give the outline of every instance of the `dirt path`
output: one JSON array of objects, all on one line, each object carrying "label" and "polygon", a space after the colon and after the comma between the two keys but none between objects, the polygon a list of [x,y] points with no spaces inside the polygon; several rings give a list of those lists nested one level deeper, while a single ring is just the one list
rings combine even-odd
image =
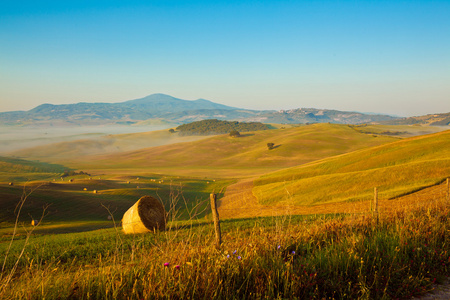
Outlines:
[{"label": "dirt path", "polygon": [[450,280],[448,279],[441,285],[435,285],[434,288],[433,292],[432,292],[420,297],[414,297],[411,299],[430,300],[446,300],[450,299]]}]

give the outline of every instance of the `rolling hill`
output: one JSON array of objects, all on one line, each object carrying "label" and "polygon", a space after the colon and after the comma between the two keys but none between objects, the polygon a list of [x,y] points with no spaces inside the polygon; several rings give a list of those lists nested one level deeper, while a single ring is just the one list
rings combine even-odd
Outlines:
[{"label": "rolling hill", "polygon": [[380,114],[366,114],[358,112],[347,112],[335,110],[308,108],[297,108],[299,109],[283,110],[263,113],[254,120],[256,121],[274,123],[294,124],[297,123],[305,124],[312,123],[324,123],[347,124],[377,123],[383,121],[387,122],[398,119],[397,117]]},{"label": "rolling hill", "polygon": [[24,181],[55,177],[55,174],[62,174],[66,170],[68,170],[68,168],[62,165],[20,159],[8,157],[4,157],[0,156],[0,182],[8,182],[17,180]]},{"label": "rolling hill", "polygon": [[380,124],[399,125],[421,125],[444,126],[450,126],[450,112],[448,113],[434,114],[430,114],[422,116],[417,116],[405,118],[401,118],[392,120],[388,120],[380,121]]},{"label": "rolling hill", "polygon": [[371,199],[374,187],[378,187],[380,197],[388,200],[443,181],[450,176],[450,130],[438,133],[405,139],[395,142],[356,151],[342,155],[323,159],[299,166],[264,175],[254,181],[253,194],[261,204],[291,203],[297,205],[311,205],[344,201],[357,201]]},{"label": "rolling hill", "polygon": [[[89,157],[71,158],[65,162],[70,166],[85,170],[95,170],[104,172],[108,170],[132,170],[137,173],[143,170],[168,174],[176,174],[219,177],[228,177],[251,176],[302,164],[327,157],[341,154],[359,149],[391,142],[398,139],[392,137],[372,135],[361,133],[346,125],[328,124],[314,124],[304,126],[282,129],[261,131],[245,134],[238,138],[234,138],[227,135],[220,135],[198,141],[174,144],[142,149],[135,151]],[[268,150],[267,143],[275,143],[274,149]]]},{"label": "rolling hill", "polygon": [[8,153],[11,156],[19,157],[50,162],[64,162],[83,159],[87,156],[130,151],[148,147],[152,147],[175,143],[179,143],[203,139],[206,137],[198,136],[181,136],[177,133],[171,133],[167,130],[159,130],[141,133],[134,133],[98,136],[94,136],[91,138],[85,138],[72,141],[67,141],[26,148]]}]

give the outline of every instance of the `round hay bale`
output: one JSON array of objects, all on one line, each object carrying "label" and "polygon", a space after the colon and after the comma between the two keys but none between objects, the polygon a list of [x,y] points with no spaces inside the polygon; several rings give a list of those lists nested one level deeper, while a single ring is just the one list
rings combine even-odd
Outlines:
[{"label": "round hay bale", "polygon": [[39,223],[39,221],[37,220],[32,220],[31,223],[32,226],[37,226]]},{"label": "round hay bale", "polygon": [[9,186],[14,186],[14,183],[13,182],[9,182]]},{"label": "round hay bale", "polygon": [[93,190],[93,193],[96,194],[98,193],[97,190]]},{"label": "round hay bale", "polygon": [[161,202],[157,199],[150,196],[143,196],[130,208],[126,211],[123,217],[122,221],[122,225],[123,229],[126,234],[143,233],[150,232],[156,230],[165,230],[166,220],[166,212]]}]

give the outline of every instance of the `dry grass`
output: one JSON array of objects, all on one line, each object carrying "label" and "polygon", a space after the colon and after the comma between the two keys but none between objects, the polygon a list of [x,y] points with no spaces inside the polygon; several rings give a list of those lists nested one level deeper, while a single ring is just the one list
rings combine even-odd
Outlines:
[{"label": "dry grass", "polygon": [[285,201],[291,201],[298,205],[312,205],[330,202],[353,201],[361,201],[371,196],[374,187],[378,187],[382,197],[387,198],[393,198],[418,189],[438,183],[450,176],[450,130],[445,132],[424,136],[416,137],[335,157],[265,175],[255,181],[253,193],[261,204],[274,204]]},{"label": "dry grass", "polygon": [[[449,274],[450,268],[449,204],[436,188],[408,196],[420,199],[411,206],[392,207],[380,214],[378,222],[369,214],[342,216],[335,218],[301,218],[290,216],[223,222],[222,226],[224,242],[220,250],[215,250],[212,224],[192,222],[191,226],[175,228],[155,235],[123,236],[118,232],[88,234],[73,236],[45,241],[47,247],[53,248],[48,254],[40,247],[42,242],[36,241],[30,245],[37,253],[27,251],[14,280],[4,286],[0,294],[1,299],[46,298],[119,299],[237,298],[256,299],[266,298],[339,299],[390,299],[405,298],[423,293],[431,289],[433,284]],[[116,243],[118,234],[122,243]]]}]

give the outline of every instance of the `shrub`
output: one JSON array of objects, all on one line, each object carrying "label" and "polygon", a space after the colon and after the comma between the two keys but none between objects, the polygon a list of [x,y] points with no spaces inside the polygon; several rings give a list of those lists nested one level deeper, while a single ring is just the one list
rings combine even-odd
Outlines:
[{"label": "shrub", "polygon": [[232,137],[239,137],[240,135],[239,131],[235,130],[231,130],[233,131],[230,131],[229,135]]}]

